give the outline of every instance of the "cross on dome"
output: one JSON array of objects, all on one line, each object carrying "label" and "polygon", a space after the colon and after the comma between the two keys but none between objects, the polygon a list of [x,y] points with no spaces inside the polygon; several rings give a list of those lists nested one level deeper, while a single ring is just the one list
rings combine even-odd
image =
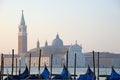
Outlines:
[{"label": "cross on dome", "polygon": [[75,42],[77,45],[77,40]]},{"label": "cross on dome", "polygon": [[57,33],[56,38],[59,38],[59,34],[58,35]]},{"label": "cross on dome", "polygon": [[45,46],[48,46],[48,43],[46,39]]}]

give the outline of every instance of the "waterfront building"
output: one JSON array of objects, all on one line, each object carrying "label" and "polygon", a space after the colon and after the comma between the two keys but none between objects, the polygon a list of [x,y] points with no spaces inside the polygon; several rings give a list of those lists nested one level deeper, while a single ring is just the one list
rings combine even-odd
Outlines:
[{"label": "waterfront building", "polygon": [[[19,65],[19,59],[24,58],[26,59],[22,61],[25,65],[25,62],[28,66],[29,64],[29,57],[31,53],[31,66],[33,67],[37,67],[39,62],[38,63],[39,59],[39,52],[41,48],[41,66],[44,66],[45,63],[47,66],[50,66],[51,62],[50,63],[51,59],[51,54],[53,54],[53,67],[62,67],[66,62],[66,54],[68,49],[68,67],[73,67],[74,65],[74,56],[76,52],[77,60],[76,58],[77,67],[84,67],[90,65],[88,66],[93,67],[92,62],[92,54],[91,52],[85,53],[82,52],[82,46],[77,43],[77,40],[75,44],[71,45],[64,45],[64,43],[62,39],[60,37],[58,33],[55,38],[54,40],[53,38],[52,45],[49,45],[46,39],[45,46],[40,46],[40,44],[39,40],[37,40],[36,45],[36,47],[32,49],[31,48],[28,52],[27,47],[27,26],[26,26],[23,12],[22,10],[22,14],[20,24],[18,28],[18,54],[15,54],[14,59],[14,65],[15,63],[14,67],[16,64],[16,58],[17,60],[17,65]],[[110,67],[114,65],[116,67],[120,67],[120,63],[119,65],[120,59],[120,54],[117,54],[105,52],[100,52],[100,67]],[[11,60],[12,56],[11,54],[4,54],[4,66],[9,66],[9,68],[12,64],[12,58]],[[97,67],[97,58],[95,58],[96,64],[95,64]],[[95,52],[95,57],[97,57],[97,55]]]},{"label": "waterfront building", "polygon": [[70,46],[68,54],[68,65],[72,67],[74,66],[75,55],[76,53],[76,62],[77,62],[76,66],[79,67],[85,67],[85,57],[83,53],[82,52],[82,47],[77,44],[77,40],[75,44]]}]

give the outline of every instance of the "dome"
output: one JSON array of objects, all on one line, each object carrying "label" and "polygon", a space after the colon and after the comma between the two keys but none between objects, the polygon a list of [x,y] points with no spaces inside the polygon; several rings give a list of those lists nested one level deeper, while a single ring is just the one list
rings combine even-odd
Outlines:
[{"label": "dome", "polygon": [[63,41],[60,39],[58,34],[57,34],[55,39],[53,40],[52,45],[55,46],[63,46]]}]

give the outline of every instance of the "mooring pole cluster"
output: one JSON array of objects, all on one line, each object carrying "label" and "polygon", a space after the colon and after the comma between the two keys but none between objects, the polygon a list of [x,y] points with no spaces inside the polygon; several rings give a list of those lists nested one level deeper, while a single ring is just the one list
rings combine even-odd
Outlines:
[{"label": "mooring pole cluster", "polygon": [[[95,57],[95,51],[91,52],[93,53],[92,61],[93,65],[94,79],[95,80],[96,80],[96,73],[95,69],[96,63],[95,65],[95,60],[97,60],[97,76],[97,80],[99,80],[99,51],[97,54],[97,59]],[[0,80],[3,80],[4,72],[4,56],[5,55],[1,54],[1,63],[0,76]],[[11,67],[12,65],[11,70],[12,68],[11,72],[11,76],[13,76],[14,68],[14,49],[12,49],[12,63]],[[76,72],[76,61],[77,57],[75,52],[74,57],[74,73],[73,77],[74,75],[74,79],[76,79],[76,75],[77,77]],[[52,77],[52,69],[53,65],[52,67],[53,61],[53,54],[51,54],[51,58],[49,59],[51,59],[50,70],[50,80]],[[38,70],[40,74],[41,60],[41,48],[39,51],[39,56],[38,69]],[[66,58],[66,66],[65,66],[68,71],[68,51],[67,49]],[[29,59],[29,74],[30,76],[31,62],[31,54],[30,52]],[[19,58],[19,76],[21,72],[21,61]],[[18,61],[17,63],[17,57],[16,60],[16,76],[17,74],[17,68],[18,64],[17,66]],[[66,79],[68,78],[68,74],[65,75],[67,76]]]},{"label": "mooring pole cluster", "polygon": [[[93,68],[94,76],[94,80],[96,80],[96,76],[94,75],[96,75],[95,66],[95,52],[93,50],[92,54],[93,52]],[[99,51],[97,54],[97,80],[99,80]]]}]

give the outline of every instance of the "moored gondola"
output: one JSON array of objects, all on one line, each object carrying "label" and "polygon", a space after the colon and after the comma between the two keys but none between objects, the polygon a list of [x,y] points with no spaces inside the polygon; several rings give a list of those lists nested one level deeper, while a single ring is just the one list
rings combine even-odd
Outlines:
[{"label": "moored gondola", "polygon": [[64,64],[63,72],[62,70],[61,74],[57,75],[52,78],[52,80],[72,80],[72,78],[68,70],[65,66]]},{"label": "moored gondola", "polygon": [[19,75],[9,75],[3,80],[23,80],[28,77],[29,73],[27,65],[23,73]]},{"label": "moored gondola", "polygon": [[106,79],[107,80],[120,80],[120,74],[119,74],[115,71],[113,67],[112,66],[112,70],[111,75],[108,75]]},{"label": "moored gondola", "polygon": [[50,77],[50,73],[46,65],[45,66],[43,72],[40,74],[34,74],[27,77],[26,80],[40,80],[38,79],[42,80],[40,79],[44,80],[42,79],[49,80],[50,79],[49,75]]},{"label": "moored gondola", "polygon": [[94,74],[90,68],[89,65],[86,73],[87,74],[81,75],[80,76],[77,80],[94,80]]}]

